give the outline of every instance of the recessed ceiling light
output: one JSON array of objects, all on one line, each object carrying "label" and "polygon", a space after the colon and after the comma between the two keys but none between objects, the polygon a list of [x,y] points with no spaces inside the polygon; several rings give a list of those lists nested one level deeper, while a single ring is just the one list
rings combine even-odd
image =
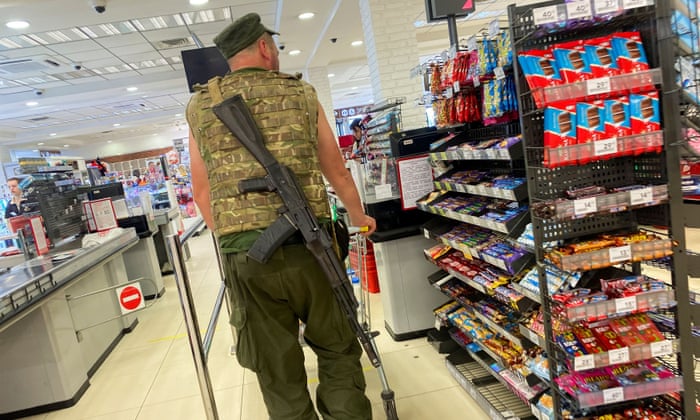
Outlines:
[{"label": "recessed ceiling light", "polygon": [[202,5],[208,3],[208,0],[189,0],[190,5]]},{"label": "recessed ceiling light", "polygon": [[355,47],[359,46],[363,44],[363,41],[359,40],[355,41],[354,41],[350,44],[354,47]]},{"label": "recessed ceiling light", "polygon": [[108,140],[107,143],[112,143],[112,140]]},{"label": "recessed ceiling light", "polygon": [[114,122],[113,127],[118,127],[122,124],[118,123],[115,123]]},{"label": "recessed ceiling light", "polygon": [[306,12],[298,15],[298,18],[301,20],[307,20],[312,18],[316,15],[314,13],[310,12]]},{"label": "recessed ceiling light", "polygon": [[34,149],[31,151],[35,153],[39,152],[39,149]]},{"label": "recessed ceiling light", "polygon": [[29,22],[22,20],[17,20],[15,21],[10,21],[6,23],[6,26],[11,29],[25,29],[29,26]]},{"label": "recessed ceiling light", "polygon": [[329,73],[328,76],[330,78],[335,77],[335,74],[333,73]]},{"label": "recessed ceiling light", "polygon": [[71,146],[67,144],[64,144],[63,146],[64,148],[68,148]]},{"label": "recessed ceiling light", "polygon": [[133,87],[127,87],[126,90],[130,92],[134,92],[138,90],[138,87],[135,87],[131,86]]},{"label": "recessed ceiling light", "polygon": [[177,117],[181,117],[183,115],[180,113],[174,115]]},{"label": "recessed ceiling light", "polygon": [[301,50],[296,49],[294,50],[289,51],[289,55],[294,56],[299,55],[301,52]]},{"label": "recessed ceiling light", "polygon": [[57,135],[57,133],[50,133],[49,136],[53,137]]},{"label": "recessed ceiling light", "polygon": [[44,142],[40,142],[36,144],[39,146],[41,146],[45,144]]},{"label": "recessed ceiling light", "polygon": [[358,88],[359,87],[356,86],[352,87],[352,90],[357,90]]},{"label": "recessed ceiling light", "polygon": [[28,101],[30,102],[26,102],[26,106],[34,106],[38,105],[38,102],[34,101]]}]

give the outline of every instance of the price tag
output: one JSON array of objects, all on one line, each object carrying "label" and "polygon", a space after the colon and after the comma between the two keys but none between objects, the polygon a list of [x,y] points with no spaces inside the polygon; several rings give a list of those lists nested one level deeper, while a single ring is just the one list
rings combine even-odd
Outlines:
[{"label": "price tag", "polygon": [[538,345],[540,344],[540,336],[536,333],[533,331],[529,329],[526,329],[527,332],[529,336],[530,341]]},{"label": "price tag", "polygon": [[653,202],[653,191],[652,187],[647,187],[645,188],[637,189],[630,191],[630,203],[632,206],[639,205],[648,204]]},{"label": "price tag", "polygon": [[567,9],[567,13],[568,19],[572,19],[592,16],[591,9],[591,5],[590,0],[578,0],[566,4]]},{"label": "price tag", "polygon": [[487,189],[484,185],[480,184],[476,186],[478,194],[482,195],[486,195],[488,194],[488,190]]},{"label": "price tag", "polygon": [[477,40],[476,36],[472,36],[467,39],[467,47],[468,51],[472,51],[477,50]]},{"label": "price tag", "polygon": [[431,239],[430,235],[430,231],[429,233],[428,229],[424,229],[423,232],[424,230],[424,235],[426,239]]},{"label": "price tag", "polygon": [[384,184],[380,185],[376,185],[375,188],[375,193],[376,199],[384,199],[391,198],[392,196],[392,188],[391,184]]},{"label": "price tag", "polygon": [[586,355],[580,356],[574,358],[574,371],[580,371],[592,369],[595,367],[594,356],[592,355]]},{"label": "price tag", "polygon": [[648,1],[646,0],[622,0],[623,8],[626,9],[631,9],[636,8],[643,7],[648,5]]},{"label": "price tag", "polygon": [[435,326],[434,326],[436,330],[440,330],[441,326],[442,326],[442,322],[440,318],[438,317],[436,317],[435,320]]},{"label": "price tag", "polygon": [[501,80],[506,78],[503,68],[499,66],[494,69],[494,74],[497,80]]},{"label": "price tag", "polygon": [[462,89],[461,88],[459,81],[455,81],[453,84],[453,88],[454,92],[458,92]]},{"label": "price tag", "polygon": [[595,0],[594,3],[595,14],[601,14],[615,12],[619,10],[619,0]]},{"label": "price tag", "polygon": [[616,313],[620,314],[621,313],[633,312],[637,310],[637,299],[635,295],[630,297],[620,298],[615,299],[615,303]]},{"label": "price tag", "polygon": [[587,214],[594,213],[598,211],[597,206],[597,201],[596,197],[574,200],[574,214],[577,216],[582,216]]},{"label": "price tag", "polygon": [[629,351],[629,347],[625,347],[621,348],[608,351],[609,360],[609,364],[615,364],[628,363],[630,360]]},{"label": "price tag", "polygon": [[548,6],[534,9],[533,12],[534,21],[535,25],[541,25],[555,23],[559,22],[558,14],[558,10],[557,6]]},{"label": "price tag", "polygon": [[673,353],[673,345],[672,341],[668,340],[664,340],[662,341],[650,343],[650,349],[652,357],[658,357],[671,354]]},{"label": "price tag", "polygon": [[610,138],[612,139],[599,140],[593,142],[594,148],[594,156],[603,156],[612,154],[616,154],[618,151],[617,138]]},{"label": "price tag", "polygon": [[626,245],[626,246],[610,248],[609,251],[609,261],[612,263],[617,263],[631,260],[632,256],[631,255],[631,245]]},{"label": "price tag", "polygon": [[448,86],[446,89],[444,94],[447,99],[448,99],[452,98],[453,94],[453,91],[452,86]]},{"label": "price tag", "polygon": [[510,157],[508,149],[498,149],[497,152],[497,156],[501,159],[509,159]]},{"label": "price tag", "polygon": [[614,387],[616,388],[611,388],[603,390],[603,398],[604,404],[616,403],[619,402],[624,401],[624,391],[622,387]]},{"label": "price tag", "polygon": [[609,93],[611,90],[611,82],[609,77],[602,77],[600,78],[590,79],[586,81],[586,90],[588,95],[596,95]]}]

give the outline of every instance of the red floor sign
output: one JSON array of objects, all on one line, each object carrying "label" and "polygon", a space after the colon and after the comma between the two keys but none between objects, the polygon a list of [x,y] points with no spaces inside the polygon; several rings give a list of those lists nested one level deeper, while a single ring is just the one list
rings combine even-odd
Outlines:
[{"label": "red floor sign", "polygon": [[143,308],[145,305],[142,292],[141,291],[139,282],[116,289],[117,296],[122,314],[126,314],[133,311]]}]

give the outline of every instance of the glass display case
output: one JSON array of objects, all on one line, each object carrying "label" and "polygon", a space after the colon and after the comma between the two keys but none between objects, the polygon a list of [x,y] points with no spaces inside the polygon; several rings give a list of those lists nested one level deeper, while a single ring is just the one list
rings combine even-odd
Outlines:
[{"label": "glass display case", "polygon": [[141,185],[124,185],[125,196],[129,209],[141,208],[142,193],[146,193],[150,198],[152,208],[155,210],[167,209],[172,207],[169,197],[167,183],[164,181]]}]

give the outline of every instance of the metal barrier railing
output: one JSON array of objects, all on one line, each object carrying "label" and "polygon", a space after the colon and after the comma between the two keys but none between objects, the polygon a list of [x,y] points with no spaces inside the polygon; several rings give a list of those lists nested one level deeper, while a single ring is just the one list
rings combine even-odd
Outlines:
[{"label": "metal barrier railing", "polygon": [[[217,296],[204,340],[198,327],[199,323],[190,285],[188,274],[184,262],[182,245],[196,232],[201,229],[204,223],[201,219],[188,229],[179,237],[175,235],[170,235],[166,238],[168,255],[171,263],[185,322],[190,348],[193,356],[198,382],[207,420],[219,420],[213,389],[207,363],[208,356],[215,328],[226,292],[224,282],[222,281]],[[222,280],[220,259],[217,246],[217,260]]]}]

